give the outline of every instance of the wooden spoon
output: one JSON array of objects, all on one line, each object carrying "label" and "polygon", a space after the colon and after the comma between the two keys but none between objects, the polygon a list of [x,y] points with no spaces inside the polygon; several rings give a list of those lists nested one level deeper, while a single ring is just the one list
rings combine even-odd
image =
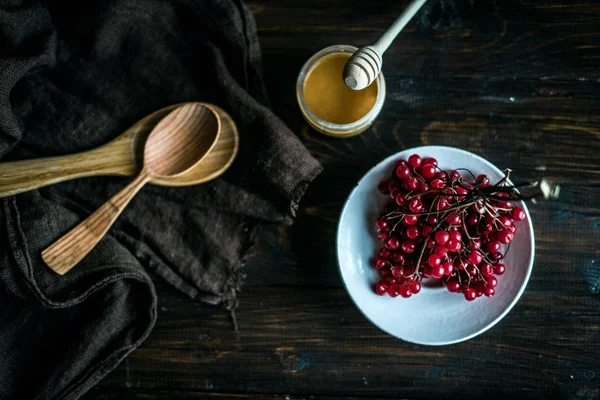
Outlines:
[{"label": "wooden spoon", "polygon": [[[144,144],[149,134],[159,121],[176,108],[187,103],[180,103],[163,108],[143,118],[110,142],[97,148],[76,154],[0,163],[0,198],[9,196],[72,179],[91,176],[112,175],[134,176],[142,169]],[[220,107],[206,103],[197,103],[212,108],[221,120],[221,132],[214,147],[201,162],[188,171],[176,177],[169,178],[153,177],[149,183],[165,186],[183,186],[199,184],[218,177],[230,166],[236,156],[239,144],[239,137],[236,125],[230,116]]]},{"label": "wooden spoon", "polygon": [[220,121],[218,115],[210,108],[197,103],[190,103],[177,108],[160,121],[152,131],[145,145],[143,167],[136,179],[118,193],[86,219],[64,236],[42,252],[42,258],[53,270],[62,275],[72,268],[91,251],[106,233],[128,203],[141,188],[154,177],[169,179],[179,176],[190,170],[202,160],[214,146],[220,133]]}]

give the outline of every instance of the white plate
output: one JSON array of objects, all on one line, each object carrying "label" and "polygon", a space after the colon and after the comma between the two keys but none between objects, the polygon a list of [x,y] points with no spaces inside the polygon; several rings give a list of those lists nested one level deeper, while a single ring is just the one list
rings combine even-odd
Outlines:
[{"label": "white plate", "polygon": [[403,151],[389,157],[375,166],[361,179],[348,198],[341,214],[337,236],[337,254],[341,276],[347,290],[357,307],[371,322],[387,333],[409,342],[428,345],[446,345],[467,340],[490,329],[509,312],[523,293],[531,273],[534,256],[534,234],[528,209],[524,203],[515,202],[526,211],[526,219],[517,223],[517,233],[503,262],[506,266],[506,272],[499,277],[495,295],[490,298],[483,296],[468,303],[461,294],[447,292],[446,287],[434,288],[423,287],[421,292],[409,298],[382,296],[375,294],[373,288],[378,276],[377,271],[371,266],[371,261],[381,246],[376,237],[375,222],[390,197],[379,194],[377,187],[382,180],[388,179],[397,160],[401,158],[407,159],[411,154],[436,158],[442,170],[461,168],[469,169],[474,174],[487,174],[493,184],[505,176],[499,169],[485,159],[466,151],[450,147],[436,146],[424,146]]}]

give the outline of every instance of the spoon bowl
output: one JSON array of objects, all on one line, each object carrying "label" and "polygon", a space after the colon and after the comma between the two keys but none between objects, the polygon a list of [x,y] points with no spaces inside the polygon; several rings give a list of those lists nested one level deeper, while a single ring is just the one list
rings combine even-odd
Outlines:
[{"label": "spoon bowl", "polygon": [[181,175],[203,160],[215,145],[220,131],[220,119],[213,110],[199,103],[190,103],[175,109],[157,124],[148,137],[144,150],[144,168],[148,170],[151,176],[167,178]]}]

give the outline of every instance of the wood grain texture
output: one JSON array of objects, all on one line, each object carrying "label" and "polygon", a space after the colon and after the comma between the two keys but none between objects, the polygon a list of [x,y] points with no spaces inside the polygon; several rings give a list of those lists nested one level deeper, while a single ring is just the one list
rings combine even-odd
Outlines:
[{"label": "wood grain texture", "polygon": [[41,255],[45,263],[53,270],[60,275],[64,275],[79,263],[98,243],[102,239],[130,201],[137,193],[150,179],[148,171],[144,169],[134,180],[105,203],[93,213],[43,251]]},{"label": "wood grain texture", "polygon": [[[119,389],[101,388],[95,387],[82,399],[87,400],[95,399],[100,400],[121,400],[125,399],[138,400],[146,399],[151,400],[217,400],[229,399],[250,400],[348,400],[359,399],[354,396],[349,397],[345,396],[313,396],[291,395],[266,394],[262,393],[257,394],[237,393],[212,393],[196,391],[160,390]],[[371,400],[380,400],[385,399],[380,397],[372,397]]]},{"label": "wood grain texture", "polygon": [[173,110],[154,127],[145,143],[143,168],[136,178],[88,217],[42,252],[42,257],[45,263],[58,274],[63,275],[74,267],[89,253],[104,236],[130,201],[147,182],[154,176],[165,178],[172,178],[183,174],[201,162],[214,146],[220,134],[220,123],[217,114],[209,107],[196,103],[188,103]]},{"label": "wood grain texture", "polygon": [[[161,119],[180,104],[176,104],[162,109],[142,119],[109,143],[93,150],[71,155],[0,163],[0,197],[5,197],[59,182],[83,177],[103,175],[119,175],[132,176],[138,173],[142,167],[144,144],[150,132]],[[237,153],[239,145],[239,136],[236,125],[230,116],[221,108],[212,104],[200,103],[211,107],[219,115],[221,126],[221,133],[209,154],[196,166],[182,175],[169,179],[153,177],[150,183],[165,186],[184,186],[206,182],[219,176],[231,165]]]},{"label": "wood grain texture", "polygon": [[143,164],[151,176],[158,176],[169,179],[184,174],[202,161],[214,146],[220,134],[220,122],[216,113],[210,108],[199,103],[188,103],[177,108],[171,112],[157,124],[150,134],[145,145]]},{"label": "wood grain texture", "polygon": [[[247,393],[211,393],[196,391],[127,389],[114,389],[95,387],[82,399],[87,400],[95,399],[100,400],[140,400],[144,399],[151,400],[219,400],[227,399],[248,400],[352,400],[359,399],[359,397],[353,396],[321,396],[285,395],[258,393],[253,394]],[[385,397],[368,397],[372,400],[381,400]],[[403,397],[396,400],[406,399]]]},{"label": "wood grain texture", "polygon": [[274,286],[249,288],[242,294],[237,315],[241,334],[238,341],[225,312],[191,302],[163,284],[157,284],[160,296],[157,325],[145,343],[99,385],[103,387],[122,387],[146,390],[166,390],[308,396],[315,395],[401,398],[440,398],[440,394],[480,400],[484,396],[530,398],[576,396],[577,393],[597,393],[597,355],[600,350],[597,305],[582,292],[580,296],[548,294],[542,291],[528,290],[512,312],[493,329],[470,341],[451,346],[427,347],[402,342],[382,332],[368,322],[353,305],[343,288]]},{"label": "wood grain texture", "polygon": [[[598,65],[600,50],[600,7],[597,1],[445,1],[445,12],[437,0],[430,0],[387,51],[383,68],[389,94],[378,121],[362,135],[346,140],[330,139],[309,128],[298,110],[293,90],[298,71],[311,54],[329,45],[343,43],[360,46],[372,43],[405,7],[409,1],[327,2],[258,0],[248,2],[256,17],[263,53],[264,74],[274,110],[296,133],[326,168],[308,190],[292,227],[271,226],[262,230],[260,246],[246,269],[248,275],[237,314],[241,334],[238,342],[225,312],[194,303],[158,281],[159,320],[148,340],[110,375],[89,398],[169,398],[254,398],[302,399],[319,398],[525,398],[600,399],[600,391],[600,219],[600,72]],[[529,286],[513,310],[493,329],[465,343],[442,347],[423,347],[398,341],[373,327],[354,306],[344,289],[337,270],[334,244],[337,221],[344,201],[360,177],[377,162],[396,151],[425,144],[452,145],[476,152],[501,168],[511,167],[519,181],[548,177],[563,186],[560,200],[530,206],[536,237],[536,258]]]}]

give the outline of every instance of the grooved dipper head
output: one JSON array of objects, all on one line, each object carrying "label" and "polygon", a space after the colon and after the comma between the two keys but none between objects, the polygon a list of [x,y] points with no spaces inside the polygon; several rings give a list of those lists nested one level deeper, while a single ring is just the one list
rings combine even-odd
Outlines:
[{"label": "grooved dipper head", "polygon": [[347,62],[343,71],[343,78],[345,83],[350,89],[357,90],[362,90],[369,86],[377,77],[381,70],[382,63],[382,59],[378,52],[372,46],[367,46],[356,51]]}]

